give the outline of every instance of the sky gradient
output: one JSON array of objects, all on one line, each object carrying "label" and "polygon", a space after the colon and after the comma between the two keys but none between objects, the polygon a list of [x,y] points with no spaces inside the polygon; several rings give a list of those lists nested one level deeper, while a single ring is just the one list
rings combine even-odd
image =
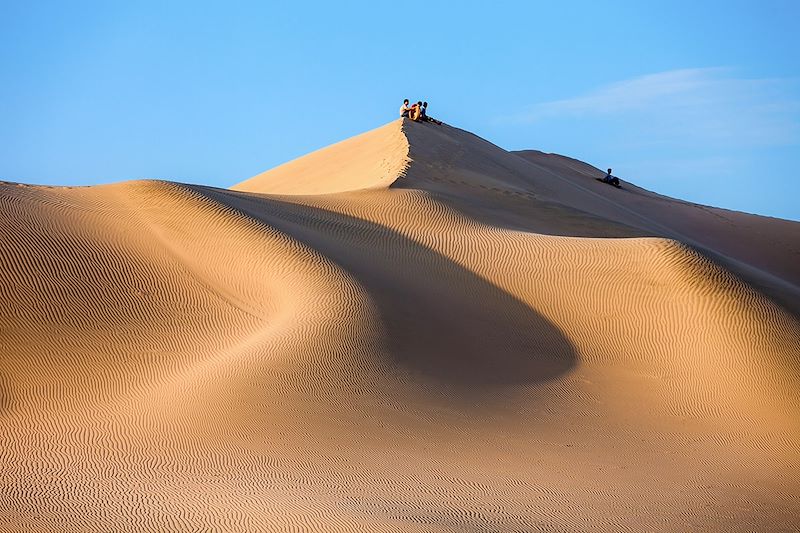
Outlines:
[{"label": "sky gradient", "polygon": [[260,2],[17,2],[0,0],[0,179],[38,184],[83,185],[149,177],[226,187],[283,162],[393,120],[403,97],[430,101],[430,114],[509,149],[536,149],[576,157],[651,190],[695,202],[800,221],[800,57],[800,1],[623,2],[431,2],[422,6],[371,2],[311,3],[281,6]]}]

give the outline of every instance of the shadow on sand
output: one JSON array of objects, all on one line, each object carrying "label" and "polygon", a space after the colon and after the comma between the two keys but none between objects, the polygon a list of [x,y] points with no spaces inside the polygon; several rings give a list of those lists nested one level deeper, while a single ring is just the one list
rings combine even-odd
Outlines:
[{"label": "shadow on sand", "polygon": [[398,365],[452,387],[482,387],[533,384],[552,379],[570,370],[576,364],[577,356],[573,345],[555,325],[517,298],[430,248],[390,228],[361,219],[272,197],[197,186],[188,186],[196,193],[276,229],[303,243],[342,267],[367,290],[378,308],[387,334],[387,347]]}]

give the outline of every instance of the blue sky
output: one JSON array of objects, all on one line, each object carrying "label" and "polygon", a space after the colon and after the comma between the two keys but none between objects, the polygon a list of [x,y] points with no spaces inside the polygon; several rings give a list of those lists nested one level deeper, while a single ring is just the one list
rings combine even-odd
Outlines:
[{"label": "blue sky", "polygon": [[0,0],[0,179],[43,184],[92,184],[139,178],[169,179],[226,187],[287,160],[393,120],[402,97],[429,100],[432,114],[509,149],[538,149],[579,158],[657,192],[707,204],[800,221],[800,2],[792,1],[429,2],[418,4],[367,2],[272,3],[264,2],[49,2]]}]

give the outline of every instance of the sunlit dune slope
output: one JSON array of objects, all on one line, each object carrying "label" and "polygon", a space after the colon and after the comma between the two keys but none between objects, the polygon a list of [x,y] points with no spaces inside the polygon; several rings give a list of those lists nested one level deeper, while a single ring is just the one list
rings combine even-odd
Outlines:
[{"label": "sunlit dune slope", "polygon": [[[159,181],[141,181],[86,188],[52,188],[1,183],[0,309],[0,531],[224,530],[229,531],[646,531],[651,530],[794,531],[800,523],[800,324],[793,254],[800,244],[800,224],[711,209],[664,198],[628,185],[621,191],[595,182],[596,170],[578,161],[539,153],[513,154],[458,128],[397,121],[257,176],[228,190]],[[736,246],[726,227],[747,243],[769,234],[785,253]],[[717,225],[702,217],[729,217]]]},{"label": "sunlit dune slope", "polygon": [[408,141],[397,122],[389,124],[319,150],[267,171],[234,186],[234,190],[253,192],[269,191],[274,194],[324,194],[371,188],[380,188],[388,186],[404,172],[407,165]]}]

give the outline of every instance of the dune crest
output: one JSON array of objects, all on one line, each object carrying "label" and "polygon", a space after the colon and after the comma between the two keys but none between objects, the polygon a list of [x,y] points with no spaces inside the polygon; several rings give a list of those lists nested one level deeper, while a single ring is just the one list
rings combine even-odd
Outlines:
[{"label": "dune crest", "polygon": [[398,120],[248,179],[229,190],[161,181],[136,181],[96,187],[60,188],[1,183],[0,329],[0,531],[117,531],[213,529],[231,531],[494,531],[795,530],[800,522],[800,396],[799,224],[690,204],[645,191],[625,182],[620,191],[594,181],[600,171],[582,162],[539,152],[511,153],[460,129]]}]

